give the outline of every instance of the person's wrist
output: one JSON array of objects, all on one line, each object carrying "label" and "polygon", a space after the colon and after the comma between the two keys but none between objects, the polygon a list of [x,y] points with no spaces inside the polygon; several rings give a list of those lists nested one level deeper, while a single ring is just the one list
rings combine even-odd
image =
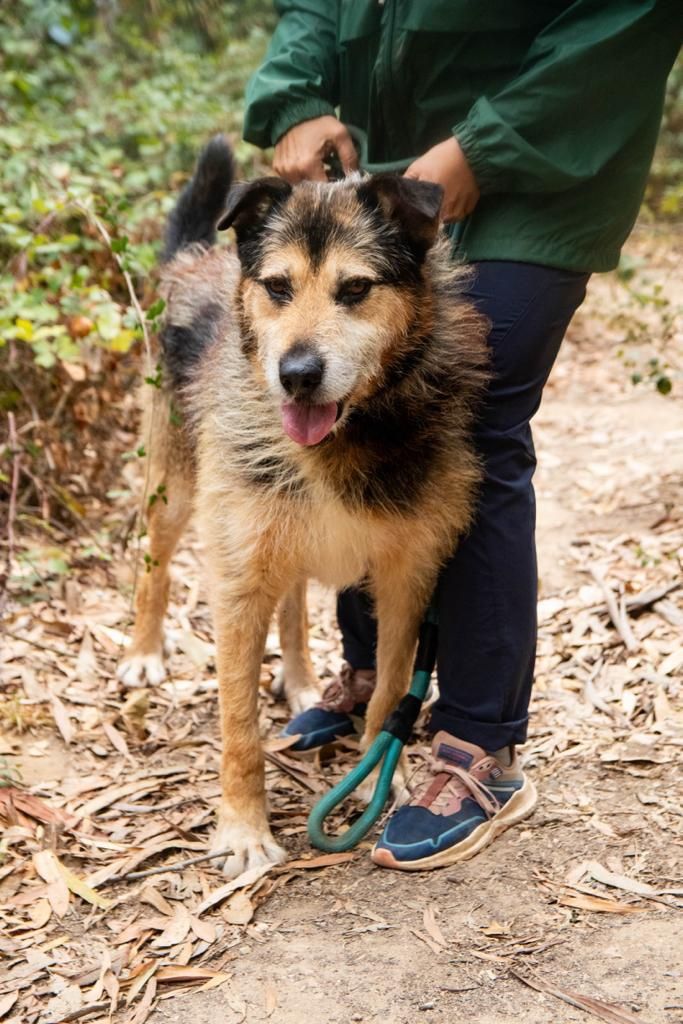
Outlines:
[{"label": "person's wrist", "polygon": [[288,105],[274,118],[271,127],[271,134],[272,144],[276,145],[288,131],[300,124],[324,116],[336,117],[334,107],[325,100],[315,97]]},{"label": "person's wrist", "polygon": [[487,161],[481,151],[475,130],[467,120],[452,128],[452,135],[458,146],[476,181],[478,189],[481,194],[492,190],[492,183],[489,178]]}]

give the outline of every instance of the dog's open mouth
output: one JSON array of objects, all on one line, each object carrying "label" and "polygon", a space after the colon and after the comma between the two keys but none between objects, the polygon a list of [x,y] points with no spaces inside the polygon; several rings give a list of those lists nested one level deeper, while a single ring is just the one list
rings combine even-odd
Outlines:
[{"label": "dog's open mouth", "polygon": [[297,443],[303,446],[312,446],[321,442],[331,431],[343,411],[343,402],[333,402],[307,405],[297,402],[284,402],[281,407],[282,423],[285,433]]}]

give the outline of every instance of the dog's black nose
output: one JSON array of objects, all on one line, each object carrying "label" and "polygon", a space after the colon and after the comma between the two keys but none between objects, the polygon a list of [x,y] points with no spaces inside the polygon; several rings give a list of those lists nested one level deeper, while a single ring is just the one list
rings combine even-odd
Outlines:
[{"label": "dog's black nose", "polygon": [[324,371],[324,364],[322,358],[309,347],[295,346],[281,357],[279,365],[279,376],[281,384],[288,395],[295,399],[303,399],[310,398],[322,382]]}]

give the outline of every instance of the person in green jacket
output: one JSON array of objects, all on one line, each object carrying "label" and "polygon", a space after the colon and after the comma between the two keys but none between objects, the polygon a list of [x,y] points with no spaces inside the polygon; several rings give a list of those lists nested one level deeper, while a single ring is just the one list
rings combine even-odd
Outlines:
[{"label": "person in green jacket", "polygon": [[[362,139],[361,170],[390,162],[412,177],[439,183],[445,189],[441,215],[454,237],[454,249],[475,267],[469,296],[489,318],[493,377],[475,435],[486,471],[475,525],[443,572],[437,594],[440,629],[438,664],[439,696],[432,709],[433,751],[409,803],[393,814],[373,852],[374,861],[388,867],[413,870],[452,864],[472,855],[533,808],[536,790],[519,766],[514,747],[525,741],[535,656],[537,583],[533,478],[535,458],[530,425],[567,326],[584,297],[589,274],[614,268],[639,210],[661,120],[666,79],[683,37],[682,0],[493,0],[275,0],[280,19],[264,62],[248,86],[244,138],[262,147],[275,146],[274,170],[290,182],[326,179],[326,160],[334,153],[346,174],[360,166],[354,137]],[[285,732],[302,736],[296,745],[307,749],[354,731],[352,715],[363,711],[374,682],[375,623],[368,597],[351,589],[337,596],[346,665],[315,707],[290,721]]]}]

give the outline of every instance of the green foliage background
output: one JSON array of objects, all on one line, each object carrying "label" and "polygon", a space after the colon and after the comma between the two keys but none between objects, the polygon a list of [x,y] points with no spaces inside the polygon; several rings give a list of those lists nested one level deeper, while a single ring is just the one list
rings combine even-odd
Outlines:
[{"label": "green foliage background", "polygon": [[[244,176],[257,172],[260,154],[240,141],[244,83],[263,53],[275,20],[270,0],[16,0],[0,10],[2,57],[0,77],[0,411],[12,413],[19,424],[23,471],[29,481],[23,496],[31,504],[81,514],[80,501],[107,484],[107,441],[121,424],[120,396],[131,391],[140,371],[133,353],[143,331],[122,273],[126,270],[146,306],[153,302],[154,269],[162,222],[202,143],[218,129],[231,133]],[[679,217],[683,210],[683,66],[680,62],[671,77],[661,140],[646,201],[649,217]],[[0,472],[0,489],[7,486],[13,446],[6,446]]]}]

